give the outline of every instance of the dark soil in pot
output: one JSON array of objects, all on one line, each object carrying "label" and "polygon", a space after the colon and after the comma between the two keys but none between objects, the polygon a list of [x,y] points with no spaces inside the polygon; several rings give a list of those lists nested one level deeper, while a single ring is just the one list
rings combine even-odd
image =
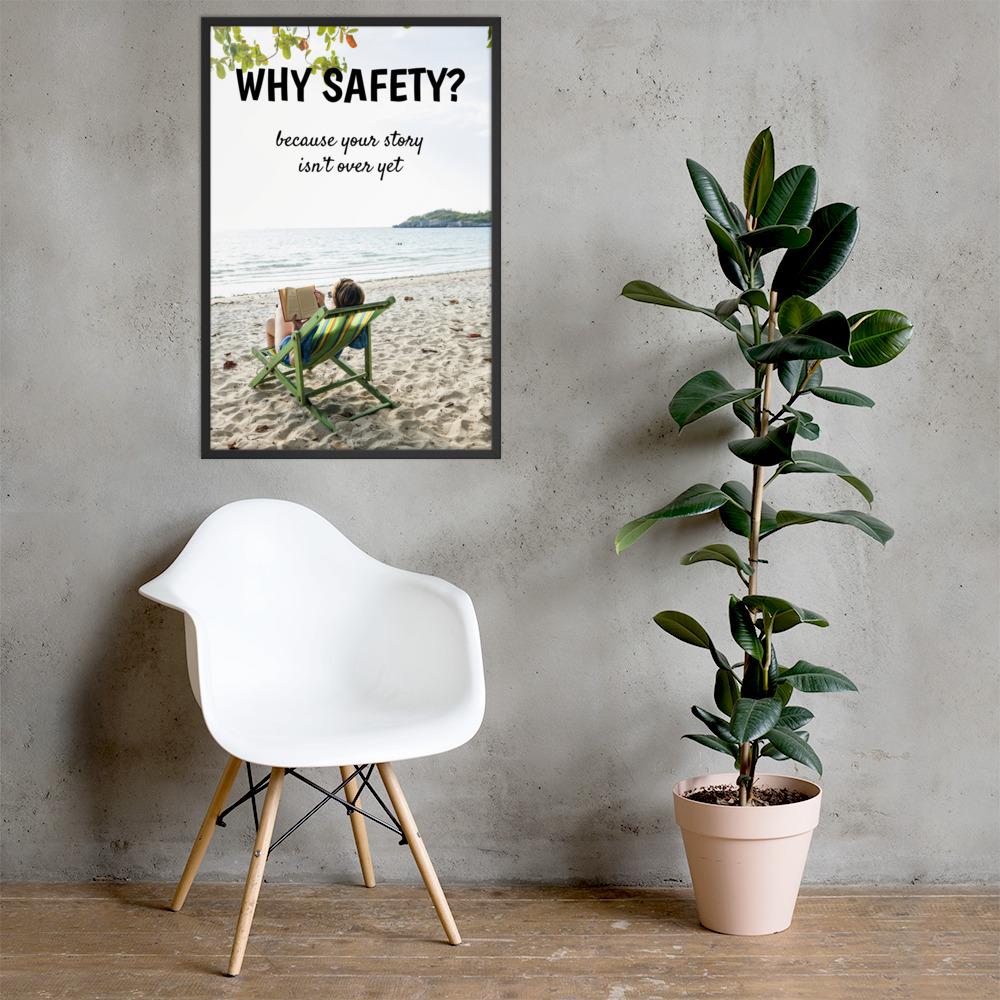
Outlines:
[{"label": "dark soil in pot", "polygon": [[[724,805],[739,806],[739,792],[736,785],[723,785],[719,784],[695,789],[685,793],[685,797],[694,801],[716,805]],[[754,787],[751,800],[751,806],[771,806],[793,804],[807,800],[810,796],[798,790],[784,788]]]}]

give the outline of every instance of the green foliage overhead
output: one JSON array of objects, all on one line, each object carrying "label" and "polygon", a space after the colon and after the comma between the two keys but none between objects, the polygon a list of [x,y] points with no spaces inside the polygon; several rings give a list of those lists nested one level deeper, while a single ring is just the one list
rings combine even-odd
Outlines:
[{"label": "green foliage overhead", "polygon": [[352,49],[357,47],[357,28],[340,25],[296,26],[271,26],[273,49],[266,51],[261,45],[246,38],[240,26],[215,26],[211,28],[214,45],[209,61],[217,76],[223,80],[228,73],[239,69],[246,71],[267,65],[278,57],[289,61],[296,52],[302,52],[306,66],[319,73],[332,68],[346,69],[347,65],[342,53],[344,47]]},{"label": "green foliage overhead", "polygon": [[[824,367],[876,368],[896,359],[911,341],[912,325],[904,314],[888,308],[851,313],[818,305],[812,298],[829,286],[847,264],[858,234],[858,209],[840,201],[816,208],[818,184],[816,169],[802,163],[776,175],[773,136],[767,127],[755,137],[745,160],[742,180],[743,208],[736,207],[712,172],[690,158],[687,167],[723,278],[739,290],[712,307],[693,304],[649,281],[629,281],[621,293],[629,299],[694,314],[718,336],[721,327],[735,346],[733,370],[753,373],[734,384],[718,370],[704,371],[686,380],[674,393],[668,410],[679,429],[704,418],[719,428],[728,420],[750,432],[729,442],[729,452],[752,467],[750,487],[737,480],[692,485],[662,508],[626,524],[615,537],[616,551],[622,552],[661,520],[715,515],[726,529],[747,541],[746,559],[729,544],[708,543],[685,554],[682,565],[713,561],[733,569],[747,594],[728,598],[728,630],[743,659],[732,664],[698,621],[680,610],[657,613],[655,623],[674,638],[708,651],[715,664],[713,701],[721,716],[694,705],[692,712],[708,731],[683,737],[730,757],[738,770],[741,804],[748,804],[757,761],[762,757],[795,762],[821,773],[822,765],[805,729],[814,719],[811,710],[789,702],[795,693],[856,692],[856,686],[840,672],[799,660],[789,669],[780,667],[774,639],[800,625],[828,626],[827,618],[785,599],[759,595],[762,540],[787,527],[814,524],[848,525],[884,545],[892,538],[893,529],[869,513],[847,509],[818,512],[775,508],[764,497],[791,475],[814,474],[837,486],[838,480],[872,504],[874,492],[839,459],[824,452],[794,447],[797,439],[816,440],[822,429],[802,398],[836,406],[870,408],[875,401],[855,388],[824,385]],[[762,266],[762,257],[782,251],[768,290]]]}]

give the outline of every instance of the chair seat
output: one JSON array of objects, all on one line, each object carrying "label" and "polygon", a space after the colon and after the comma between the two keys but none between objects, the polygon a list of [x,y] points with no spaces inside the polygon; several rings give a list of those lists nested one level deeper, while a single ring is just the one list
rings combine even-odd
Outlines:
[{"label": "chair seat", "polygon": [[412,703],[366,704],[362,714],[356,704],[334,698],[290,697],[268,701],[249,693],[247,698],[234,699],[231,694],[226,720],[217,727],[211,718],[206,719],[215,740],[232,756],[270,767],[315,768],[410,759],[448,751],[467,742],[480,726],[481,714],[472,706],[455,706],[447,711],[415,709]]},{"label": "chair seat", "polygon": [[[447,716],[429,715],[421,716],[401,706],[396,710],[368,711],[363,719],[354,718],[313,703],[294,709],[286,704],[275,710],[267,706],[247,706],[246,716],[241,712],[232,713],[237,722],[243,715],[244,725],[238,730],[218,730],[209,725],[216,742],[235,757],[271,767],[337,767],[343,764],[364,764],[424,757],[454,749],[471,739],[479,725],[479,720],[454,711]],[[242,736],[256,722],[258,728],[250,742]]]}]

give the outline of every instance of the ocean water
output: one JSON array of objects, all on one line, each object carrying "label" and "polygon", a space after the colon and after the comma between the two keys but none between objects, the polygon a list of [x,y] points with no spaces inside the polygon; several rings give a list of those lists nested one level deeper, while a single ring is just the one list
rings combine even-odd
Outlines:
[{"label": "ocean water", "polygon": [[301,229],[251,230],[211,234],[211,293],[212,297],[259,291],[272,291],[280,287],[331,284],[343,276],[358,280],[441,273],[487,268],[491,265],[491,228],[403,229],[381,228]]}]

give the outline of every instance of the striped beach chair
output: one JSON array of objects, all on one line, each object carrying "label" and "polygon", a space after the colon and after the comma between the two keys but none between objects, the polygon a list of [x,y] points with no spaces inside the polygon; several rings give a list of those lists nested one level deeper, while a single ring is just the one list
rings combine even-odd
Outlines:
[{"label": "striped beach chair", "polygon": [[[355,382],[378,400],[377,404],[344,419],[352,421],[397,404],[372,385],[372,321],[396,302],[393,296],[384,301],[356,306],[329,309],[319,308],[299,330],[293,331],[287,344],[274,350],[254,347],[251,352],[263,364],[250,383],[250,388],[256,388],[271,378],[275,379],[324,426],[335,432],[338,426],[313,403],[318,396]],[[343,378],[309,390],[305,384],[305,373],[328,361],[333,361],[347,375]],[[360,374],[340,359],[340,353],[367,329],[368,335],[366,343],[364,372]]]}]

